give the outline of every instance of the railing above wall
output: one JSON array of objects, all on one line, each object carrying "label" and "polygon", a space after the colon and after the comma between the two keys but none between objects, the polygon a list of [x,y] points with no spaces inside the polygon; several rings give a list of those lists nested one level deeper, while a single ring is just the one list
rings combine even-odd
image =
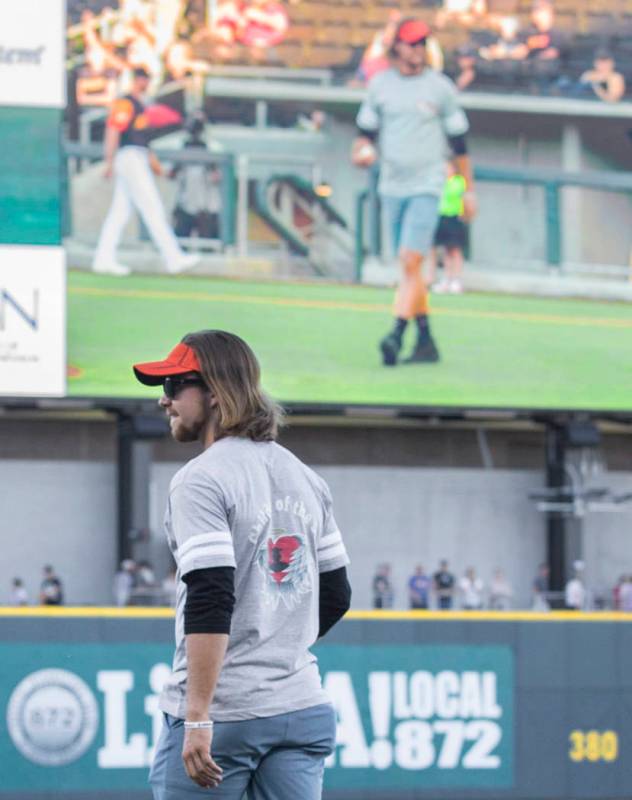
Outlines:
[{"label": "railing above wall", "polygon": [[[545,198],[546,263],[550,267],[559,269],[563,261],[562,242],[562,232],[560,209],[560,190],[567,187],[602,190],[618,193],[632,194],[632,173],[607,171],[572,172],[557,170],[526,168],[513,168],[509,169],[483,166],[475,166],[474,173],[476,180],[480,182],[510,184],[522,186],[538,186],[544,190]],[[356,197],[356,230],[358,239],[356,245],[356,274],[360,280],[362,273],[362,262],[365,253],[378,257],[382,255],[381,243],[373,235],[368,243],[364,240],[365,220],[364,206],[368,203],[369,231],[380,230],[380,205],[377,196],[377,181],[373,170],[369,175],[367,188]]]},{"label": "railing above wall", "polygon": [[[236,240],[236,181],[235,158],[231,153],[219,153],[199,148],[176,149],[152,148],[152,152],[162,161],[176,165],[183,164],[205,164],[217,166],[221,172],[221,181],[220,236],[222,247],[234,245]],[[101,161],[103,157],[103,146],[99,144],[84,144],[66,140],[63,144],[63,151],[65,162],[62,174],[63,236],[69,236],[73,230],[69,172],[70,162],[74,159],[80,163],[84,161],[90,162]]]}]

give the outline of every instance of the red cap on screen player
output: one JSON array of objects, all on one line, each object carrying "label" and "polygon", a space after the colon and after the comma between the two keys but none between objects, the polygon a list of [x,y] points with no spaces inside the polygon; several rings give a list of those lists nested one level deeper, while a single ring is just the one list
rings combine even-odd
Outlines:
[{"label": "red cap on screen player", "polygon": [[179,343],[164,360],[137,364],[133,365],[134,372],[138,380],[145,385],[154,386],[162,385],[164,377],[182,374],[194,371],[201,372],[200,365],[194,350],[184,343]]},{"label": "red cap on screen player", "polygon": [[421,43],[430,35],[431,31],[429,27],[423,20],[417,19],[405,19],[400,25],[395,36],[395,40],[411,44]]}]

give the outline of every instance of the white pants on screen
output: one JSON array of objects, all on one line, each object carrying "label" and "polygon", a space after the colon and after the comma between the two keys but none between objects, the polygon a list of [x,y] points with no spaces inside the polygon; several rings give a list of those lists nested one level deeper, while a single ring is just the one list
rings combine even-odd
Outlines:
[{"label": "white pants on screen", "polygon": [[149,154],[147,148],[131,146],[124,146],[115,154],[114,165],[115,186],[110,208],[101,230],[93,262],[94,267],[108,267],[116,263],[116,252],[121,236],[134,208],[138,211],[153,241],[159,250],[168,268],[176,269],[184,255],[168,222],[149,163]]}]

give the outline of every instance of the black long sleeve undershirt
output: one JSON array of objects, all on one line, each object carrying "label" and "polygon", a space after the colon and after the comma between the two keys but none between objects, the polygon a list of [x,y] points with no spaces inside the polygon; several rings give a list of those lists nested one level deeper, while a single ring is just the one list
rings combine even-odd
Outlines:
[{"label": "black long sleeve undershirt", "polygon": [[184,576],[183,580],[187,586],[187,594],[184,612],[184,627],[185,635],[193,633],[220,633],[229,634],[232,615],[235,603],[234,588],[234,567],[215,567],[195,570]]},{"label": "black long sleeve undershirt", "polygon": [[318,638],[324,636],[342,617],[350,607],[351,595],[351,589],[345,567],[319,574],[319,629]]},{"label": "black long sleeve undershirt", "polygon": [[455,156],[467,155],[468,150],[467,147],[467,141],[465,135],[458,135],[454,136],[448,136],[448,142],[452,151]]},{"label": "black long sleeve undershirt", "polygon": [[[234,567],[216,567],[191,571],[182,578],[187,586],[187,595],[184,612],[184,627],[185,635],[193,633],[229,633],[235,601],[234,590]],[[334,626],[350,607],[351,589],[346,572],[346,567],[319,574],[319,629],[318,638],[322,637]]]}]

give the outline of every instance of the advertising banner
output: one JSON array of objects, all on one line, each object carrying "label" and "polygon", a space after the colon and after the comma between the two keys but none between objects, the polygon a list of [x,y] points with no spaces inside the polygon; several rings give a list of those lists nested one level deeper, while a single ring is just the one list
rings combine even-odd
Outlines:
[{"label": "advertising banner", "polygon": [[62,247],[0,246],[0,395],[19,396],[58,396],[65,394],[65,257]]},{"label": "advertising banner", "polygon": [[[513,778],[513,658],[510,648],[501,646],[401,646],[385,647],[331,645],[318,648],[324,684],[330,694],[338,715],[337,749],[327,762],[326,784],[330,789],[495,788],[512,786]],[[0,655],[5,666],[0,696],[7,720],[6,734],[0,733],[0,762],[14,765],[1,790],[45,790],[53,781],[60,790],[139,789],[145,787],[163,717],[158,707],[158,694],[170,670],[171,649],[168,645],[80,644],[22,644],[0,644]]]},{"label": "advertising banner", "polygon": [[65,104],[65,0],[19,0],[0,0],[0,106],[34,106],[50,108],[63,108]]}]

